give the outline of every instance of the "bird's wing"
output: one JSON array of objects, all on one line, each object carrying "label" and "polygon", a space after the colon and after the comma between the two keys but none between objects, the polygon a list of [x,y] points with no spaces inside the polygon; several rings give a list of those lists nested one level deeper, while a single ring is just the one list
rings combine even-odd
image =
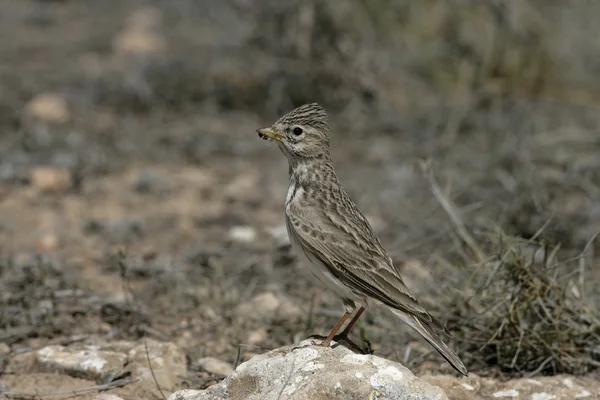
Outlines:
[{"label": "bird's wing", "polygon": [[315,256],[328,268],[329,272],[357,294],[373,298],[386,305],[412,315],[435,326],[441,330],[445,330],[442,325],[436,322],[417,301],[405,284],[367,220],[350,199],[345,196],[341,204],[333,204],[329,207],[322,207],[317,204],[313,205],[307,202],[286,213],[289,231],[304,250]]}]

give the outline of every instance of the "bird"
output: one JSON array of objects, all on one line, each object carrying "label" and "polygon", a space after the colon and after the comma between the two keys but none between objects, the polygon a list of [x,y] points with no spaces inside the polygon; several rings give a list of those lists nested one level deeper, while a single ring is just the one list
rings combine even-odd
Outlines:
[{"label": "bird", "polygon": [[[368,221],[341,185],[335,172],[330,152],[330,130],[328,113],[317,103],[308,103],[300,106],[286,113],[271,126],[257,129],[258,136],[264,140],[276,142],[280,150],[287,158],[289,169],[289,183],[285,201],[285,219],[287,231],[293,250],[315,278],[341,298],[345,312],[333,329],[320,345],[328,347],[336,337],[345,338],[362,313],[371,306],[383,306],[388,308],[404,322],[414,329],[441,354],[451,366],[463,375],[467,375],[467,369],[457,354],[441,340],[439,335],[451,336],[444,325],[435,319],[421,306],[405,284],[398,270]],[[345,322],[354,314],[340,335],[336,336]]]}]

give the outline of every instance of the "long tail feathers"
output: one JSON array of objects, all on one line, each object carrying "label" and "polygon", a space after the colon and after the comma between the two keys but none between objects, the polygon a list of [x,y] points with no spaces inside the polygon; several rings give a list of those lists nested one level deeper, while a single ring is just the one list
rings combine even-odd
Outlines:
[{"label": "long tail feathers", "polygon": [[434,329],[435,328],[420,320],[416,317],[398,310],[392,310],[392,312],[398,316],[402,320],[421,334],[426,341],[430,343],[451,366],[463,375],[467,376],[467,370],[463,363],[455,352],[440,339]]}]

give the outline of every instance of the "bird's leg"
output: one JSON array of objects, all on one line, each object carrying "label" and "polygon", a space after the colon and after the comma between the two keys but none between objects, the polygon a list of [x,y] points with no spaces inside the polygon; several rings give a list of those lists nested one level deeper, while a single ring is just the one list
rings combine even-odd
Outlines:
[{"label": "bird's leg", "polygon": [[365,310],[365,308],[361,306],[354,316],[350,321],[342,332],[333,338],[337,343],[342,341],[348,344],[352,350],[356,353],[365,354],[373,354],[369,347],[365,350],[353,342],[348,338],[348,335],[353,326]]},{"label": "bird's leg", "polygon": [[365,310],[365,308],[361,306],[354,316],[350,321],[345,328],[337,337],[346,339],[350,331],[359,318]]},{"label": "bird's leg", "polygon": [[329,347],[331,341],[343,325],[346,320],[353,314],[347,311],[344,314],[330,333],[320,345],[325,347]]}]

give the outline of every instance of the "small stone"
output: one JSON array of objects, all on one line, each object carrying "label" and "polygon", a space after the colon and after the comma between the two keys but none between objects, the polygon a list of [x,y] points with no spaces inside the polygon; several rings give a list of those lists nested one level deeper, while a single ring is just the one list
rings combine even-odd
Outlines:
[{"label": "small stone", "polygon": [[263,342],[268,338],[268,334],[267,330],[263,327],[254,330],[249,333],[246,338],[245,343],[251,345],[256,345]]},{"label": "small stone", "polygon": [[538,393],[534,393],[530,396],[530,400],[552,400],[556,398],[556,397],[547,393],[543,392],[536,392]]},{"label": "small stone", "polygon": [[102,382],[112,377],[120,371],[127,360],[127,356],[122,353],[102,349],[98,346],[88,345],[82,345],[70,347],[66,347],[57,345],[51,345],[43,348],[34,353],[40,371],[47,372],[65,373],[75,377],[84,377],[98,382]]},{"label": "small stone", "polygon": [[72,183],[72,178],[71,173],[67,169],[49,166],[38,166],[31,170],[30,176],[31,184],[38,189],[45,191],[63,191],[70,187]]},{"label": "small stone", "polygon": [[45,299],[44,300],[40,300],[38,303],[38,308],[39,312],[43,315],[47,315],[51,313],[54,309],[54,305],[52,301],[53,300]]},{"label": "small stone", "polygon": [[3,342],[1,342],[0,345],[0,356],[4,356],[10,354],[11,350],[10,346],[7,344]]},{"label": "small stone", "polygon": [[[137,377],[144,381],[152,383],[155,379],[161,387],[171,390],[175,388],[179,383],[181,379],[187,372],[187,362],[186,357],[182,350],[175,343],[165,342],[161,342],[150,339],[146,340],[142,339],[136,343],[134,348],[129,351],[128,356],[129,363],[124,371],[131,371],[133,377]],[[151,362],[152,371],[148,363],[149,358]]]},{"label": "small stone", "polygon": [[59,96],[53,93],[44,93],[36,96],[26,105],[25,112],[32,117],[46,122],[55,123],[62,123],[67,122],[70,118],[70,113],[65,101]]},{"label": "small stone", "polygon": [[57,236],[53,234],[45,234],[40,238],[36,244],[36,249],[40,252],[51,252],[56,250],[58,246],[59,241]]},{"label": "small stone", "polygon": [[250,303],[253,308],[258,308],[265,311],[270,312],[275,312],[278,307],[280,306],[281,302],[279,298],[275,294],[271,292],[267,292],[256,295]]},{"label": "small stone", "polygon": [[234,241],[242,243],[248,243],[252,242],[256,239],[257,235],[256,229],[252,227],[248,226],[233,226],[229,231],[229,237]]},{"label": "small stone", "polygon": [[125,400],[117,395],[104,393],[102,394],[98,394],[94,395],[93,400]]},{"label": "small stone", "polygon": [[146,55],[162,53],[166,47],[166,40],[160,35],[156,33],[148,31],[135,29],[127,29],[119,34],[116,38],[114,44],[115,49],[120,53],[136,55]]},{"label": "small stone", "polygon": [[235,311],[238,315],[255,320],[267,320],[279,318],[287,321],[296,319],[301,313],[300,309],[292,302],[288,299],[276,296],[273,292],[265,292],[257,295],[249,302],[242,303],[236,307]]},{"label": "small stone", "polygon": [[214,357],[204,357],[196,360],[193,365],[196,369],[200,369],[212,374],[219,375],[228,375],[234,371],[233,366],[230,364]]},{"label": "small stone", "polygon": [[290,242],[286,226],[282,224],[278,226],[272,227],[268,229],[268,232],[274,240],[277,247],[282,247],[286,246],[290,244]]},{"label": "small stone", "polygon": [[259,187],[260,177],[257,172],[248,172],[238,176],[225,186],[224,193],[229,200],[244,201],[257,196]]},{"label": "small stone", "polygon": [[563,386],[564,384],[567,388],[572,389],[573,387],[573,381],[571,379],[567,378],[566,378],[562,380]]},{"label": "small stone", "polygon": [[519,396],[519,392],[516,390],[512,389],[508,389],[508,390],[499,391],[494,393],[492,397],[499,398],[515,398]]}]

